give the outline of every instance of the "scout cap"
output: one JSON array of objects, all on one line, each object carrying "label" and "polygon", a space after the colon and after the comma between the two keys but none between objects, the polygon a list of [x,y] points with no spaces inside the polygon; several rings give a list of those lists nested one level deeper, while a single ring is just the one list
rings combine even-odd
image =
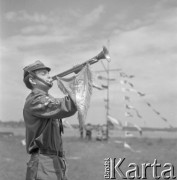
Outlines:
[{"label": "scout cap", "polygon": [[23,79],[24,82],[27,87],[27,88],[32,89],[31,83],[29,81],[29,76],[30,72],[33,72],[37,70],[43,69],[47,69],[48,71],[52,70],[50,68],[44,65],[41,61],[38,60],[33,63],[27,66],[22,70],[24,70],[24,74]]}]

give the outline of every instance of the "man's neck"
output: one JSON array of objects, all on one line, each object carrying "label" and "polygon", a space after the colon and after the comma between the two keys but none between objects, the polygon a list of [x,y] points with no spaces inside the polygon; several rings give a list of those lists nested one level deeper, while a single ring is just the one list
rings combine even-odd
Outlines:
[{"label": "man's neck", "polygon": [[45,93],[48,94],[48,90],[47,89],[43,89],[38,87],[34,87],[33,90],[34,91],[40,91]]}]

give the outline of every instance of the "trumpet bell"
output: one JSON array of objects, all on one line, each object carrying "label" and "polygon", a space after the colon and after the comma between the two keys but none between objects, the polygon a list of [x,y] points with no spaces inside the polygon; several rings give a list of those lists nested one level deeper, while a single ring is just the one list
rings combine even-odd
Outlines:
[{"label": "trumpet bell", "polygon": [[99,60],[102,59],[107,59],[109,62],[111,58],[110,57],[108,49],[104,46],[103,45],[103,49],[96,57],[95,55],[95,59]]},{"label": "trumpet bell", "polygon": [[105,59],[110,60],[111,60],[108,49],[104,46],[103,45],[103,50],[105,57]]}]

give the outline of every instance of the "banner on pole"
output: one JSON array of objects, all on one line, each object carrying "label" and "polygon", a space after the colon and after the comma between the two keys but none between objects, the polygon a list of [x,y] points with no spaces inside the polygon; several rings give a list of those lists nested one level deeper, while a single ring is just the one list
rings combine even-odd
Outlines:
[{"label": "banner on pole", "polygon": [[70,96],[75,104],[77,108],[78,112],[78,117],[80,128],[83,129],[84,127],[86,117],[90,102],[92,91],[92,74],[89,67],[89,64],[85,65],[82,70],[75,76],[69,78],[65,78],[57,77],[58,81],[58,86],[63,93]]}]

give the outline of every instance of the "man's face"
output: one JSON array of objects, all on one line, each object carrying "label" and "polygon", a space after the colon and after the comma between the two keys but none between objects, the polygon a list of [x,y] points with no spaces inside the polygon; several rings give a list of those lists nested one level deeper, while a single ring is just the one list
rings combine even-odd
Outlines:
[{"label": "man's face", "polygon": [[43,88],[46,89],[50,89],[51,86],[52,88],[53,82],[52,84],[52,79],[49,74],[49,71],[46,69],[39,69],[41,70],[36,70],[35,73],[37,76],[49,84],[49,86],[48,86],[44,83],[41,81],[37,79],[35,79],[35,81],[38,87],[42,88],[43,90]]}]

